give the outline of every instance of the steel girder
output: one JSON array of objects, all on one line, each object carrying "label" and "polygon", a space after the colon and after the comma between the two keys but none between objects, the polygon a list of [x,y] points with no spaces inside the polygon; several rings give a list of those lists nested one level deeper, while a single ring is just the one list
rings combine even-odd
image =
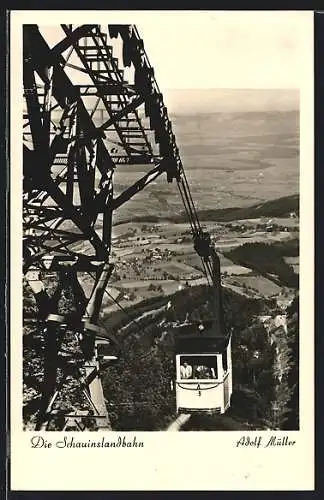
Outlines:
[{"label": "steel girder", "polygon": [[[81,430],[86,428],[109,429],[110,425],[101,386],[98,350],[103,343],[117,345],[118,341],[98,325],[101,303],[112,269],[109,261],[113,212],[165,171],[168,181],[183,182],[183,169],[172,128],[163,99],[137,30],[133,25],[109,25],[106,33],[100,25],[61,25],[62,39],[51,49],[37,25],[25,25],[23,77],[25,102],[23,136],[23,176],[24,270],[26,281],[35,298],[38,310],[38,328],[42,333],[44,343],[42,385],[36,428],[51,428],[51,418],[61,422],[61,428],[71,427]],[[151,166],[150,171],[114,199],[113,171],[121,164],[141,164]],[[62,418],[61,411],[54,406],[67,379],[72,375],[75,379],[88,407],[81,406],[73,413],[66,411]],[[73,311],[61,311],[60,301],[64,298],[64,287],[70,287],[73,295]],[[116,58],[108,41],[119,36],[122,47],[122,58]],[[47,292],[48,276],[55,274],[57,285],[53,295]],[[64,355],[68,335],[77,340],[77,348]],[[124,71],[129,66],[133,71],[133,82],[126,81]],[[92,286],[84,285],[85,273],[92,273]],[[87,76],[87,82],[82,81],[82,77]],[[98,124],[98,112],[102,118]]]}]

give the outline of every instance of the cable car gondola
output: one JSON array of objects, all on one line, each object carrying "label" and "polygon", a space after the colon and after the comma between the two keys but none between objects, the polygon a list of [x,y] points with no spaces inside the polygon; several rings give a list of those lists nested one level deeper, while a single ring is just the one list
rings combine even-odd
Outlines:
[{"label": "cable car gondola", "polygon": [[232,390],[231,338],[218,335],[215,329],[214,321],[199,323],[190,323],[181,325],[175,329],[176,399],[177,413],[190,413],[195,412],[215,413],[224,414],[230,405]]},{"label": "cable car gondola", "polygon": [[227,334],[225,330],[223,314],[220,261],[209,234],[201,225],[191,196],[189,187],[185,177],[184,171],[182,171],[182,178],[178,185],[191,227],[195,250],[201,258],[207,280],[211,286],[211,294],[213,298],[213,320],[198,324],[186,323],[175,328],[175,353],[176,377],[175,384],[177,412],[192,413],[190,412],[218,413],[223,414],[230,407],[232,390],[231,334]]}]

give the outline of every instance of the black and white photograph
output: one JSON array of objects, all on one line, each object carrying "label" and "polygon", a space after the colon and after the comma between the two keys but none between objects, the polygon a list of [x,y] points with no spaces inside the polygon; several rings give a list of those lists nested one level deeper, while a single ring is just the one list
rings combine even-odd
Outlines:
[{"label": "black and white photograph", "polygon": [[[25,429],[72,430],[234,430],[279,429],[298,430],[299,283],[299,89],[165,89],[160,89],[154,65],[137,25],[62,25],[55,26],[23,25],[24,66],[23,152],[24,158],[23,202],[24,246],[23,414]],[[191,65],[191,71],[203,71]]]},{"label": "black and white photograph", "polygon": [[16,148],[22,152],[21,171],[11,164],[11,176],[21,177],[21,215],[11,234],[20,236],[21,271],[16,290],[21,290],[22,336],[20,359],[21,430],[32,437],[31,448],[46,448],[46,431],[57,431],[61,443],[83,441],[77,433],[91,431],[85,441],[112,440],[115,433],[131,447],[145,446],[142,431],[160,431],[214,436],[236,430],[231,447],[291,447],[296,444],[289,432],[302,430],[300,342],[303,335],[311,337],[312,332],[303,332],[300,319],[301,296],[311,299],[300,236],[311,202],[312,162],[302,148],[302,118],[308,107],[302,90],[305,55],[305,12],[184,12],[181,18],[171,12],[128,14],[129,24],[115,14],[110,24],[107,10],[104,16],[82,16],[83,22],[90,23],[93,17],[104,24],[82,24],[80,15],[34,15],[21,23],[21,62],[19,71],[11,67],[11,86],[22,90],[15,117],[20,122]]}]

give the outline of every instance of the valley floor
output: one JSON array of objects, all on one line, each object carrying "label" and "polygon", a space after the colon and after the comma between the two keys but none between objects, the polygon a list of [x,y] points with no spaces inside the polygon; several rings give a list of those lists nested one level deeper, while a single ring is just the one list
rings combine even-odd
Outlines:
[{"label": "valley floor", "polygon": [[[161,295],[169,295],[186,286],[195,286],[207,283],[203,273],[201,262],[194,250],[188,225],[171,223],[154,224],[126,223],[115,228],[112,257],[115,268],[108,293],[105,297],[103,311],[105,315],[118,309],[117,303],[126,308],[143,300]],[[264,219],[241,220],[229,223],[220,223],[206,222],[205,225],[210,233],[221,260],[222,282],[223,286],[248,297],[261,298],[274,298],[286,303],[293,295],[292,290],[267,276],[262,275],[252,269],[232,261],[225,255],[232,250],[247,243],[260,243],[273,244],[279,242],[285,243],[299,238],[298,219],[277,218],[275,222],[279,230],[273,230]],[[299,272],[299,258],[287,256],[284,261],[290,265],[295,272]]]}]

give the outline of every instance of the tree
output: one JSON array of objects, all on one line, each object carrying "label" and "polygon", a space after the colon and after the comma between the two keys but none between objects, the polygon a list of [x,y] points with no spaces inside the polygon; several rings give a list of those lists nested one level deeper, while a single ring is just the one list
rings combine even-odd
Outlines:
[{"label": "tree", "polygon": [[299,430],[299,294],[297,294],[287,312],[288,314],[288,335],[287,340],[290,351],[290,369],[287,376],[287,383],[292,395],[288,403],[289,412],[285,423],[282,429],[291,430]]},{"label": "tree", "polygon": [[[130,317],[137,320],[137,327],[131,324],[123,334],[123,351],[119,362],[105,371],[104,386],[105,396],[114,409],[111,417],[114,430],[155,430],[164,429],[175,411],[174,395],[170,390],[170,381],[174,379],[174,333],[165,326],[171,321],[185,321],[187,313],[190,321],[213,319],[213,302],[210,288],[203,285],[181,289],[169,297],[153,297],[129,308],[127,317],[123,314],[108,317],[104,324],[113,331],[130,322]],[[234,392],[233,407],[229,412],[235,417],[240,417],[262,427],[262,422],[268,415],[272,396],[271,389],[273,384],[271,368],[273,361],[273,349],[267,341],[267,335],[263,327],[259,325],[258,316],[269,306],[267,301],[261,301],[244,297],[224,288],[223,295],[225,330],[232,333],[232,353]],[[138,319],[141,314],[159,308],[172,299],[172,308]],[[262,353],[262,366],[252,366],[251,361],[256,350]],[[159,291],[160,285],[155,287]]]},{"label": "tree", "polygon": [[247,243],[228,252],[224,254],[227,257],[241,265],[248,267],[269,278],[269,274],[278,276],[279,282],[286,286],[293,288],[298,288],[299,284],[299,277],[294,272],[292,267],[284,261],[283,257],[288,253],[296,250],[290,250],[289,245],[287,251],[283,245],[259,243]]}]

